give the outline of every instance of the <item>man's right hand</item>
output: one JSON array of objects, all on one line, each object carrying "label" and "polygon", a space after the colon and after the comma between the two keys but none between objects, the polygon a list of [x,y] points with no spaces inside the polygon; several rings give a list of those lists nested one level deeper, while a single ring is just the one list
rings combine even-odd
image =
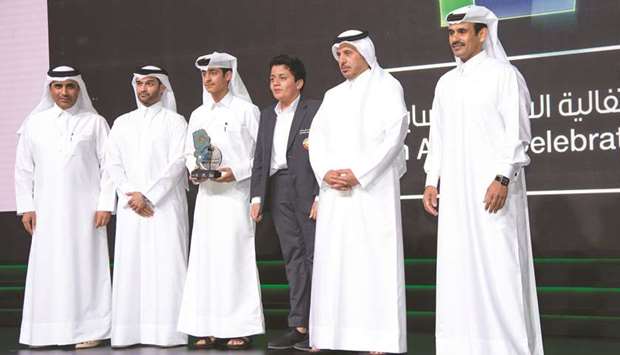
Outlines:
[{"label": "man's right hand", "polygon": [[131,192],[126,194],[129,198],[128,205],[134,212],[143,217],[150,217],[154,215],[154,211],[151,205],[147,201],[147,200],[143,194],[139,192]]},{"label": "man's right hand", "polygon": [[325,175],[323,179],[331,188],[336,189],[342,191],[346,191],[351,189],[346,180],[341,177],[341,173],[337,170],[329,170]]},{"label": "man's right hand", "polygon": [[200,178],[195,178],[190,175],[190,181],[195,185],[199,185],[199,184],[208,180],[205,176],[205,178],[198,179]]},{"label": "man's right hand", "polygon": [[129,199],[128,201],[128,205],[136,212],[144,208],[146,204],[146,200],[142,193],[138,192],[130,192],[125,194],[127,195]]},{"label": "man's right hand", "polygon": [[257,223],[258,223],[262,220],[261,205],[260,203],[252,203],[251,206],[250,213],[251,219]]},{"label": "man's right hand", "polygon": [[438,207],[437,199],[438,191],[436,187],[432,186],[427,186],[424,191],[423,197],[423,201],[424,209],[430,214],[434,216],[438,216],[438,211],[437,207]]},{"label": "man's right hand", "polygon": [[154,215],[154,211],[152,207],[148,204],[146,204],[143,208],[135,211],[137,214],[143,217],[147,217],[145,218],[151,217]]},{"label": "man's right hand", "polygon": [[36,214],[33,210],[33,212],[25,212],[22,217],[22,222],[24,226],[24,227],[31,236],[36,228]]}]

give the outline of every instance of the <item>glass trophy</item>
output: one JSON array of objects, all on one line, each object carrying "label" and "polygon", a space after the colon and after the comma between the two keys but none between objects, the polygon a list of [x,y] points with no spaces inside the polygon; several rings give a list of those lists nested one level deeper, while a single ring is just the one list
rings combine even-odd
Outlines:
[{"label": "glass trophy", "polygon": [[221,172],[217,170],[220,166],[222,161],[222,153],[216,146],[212,145],[210,137],[204,129],[200,129],[192,133],[194,148],[195,148],[194,155],[196,162],[197,168],[190,173],[193,180],[203,181],[209,179],[216,179],[222,176]]}]

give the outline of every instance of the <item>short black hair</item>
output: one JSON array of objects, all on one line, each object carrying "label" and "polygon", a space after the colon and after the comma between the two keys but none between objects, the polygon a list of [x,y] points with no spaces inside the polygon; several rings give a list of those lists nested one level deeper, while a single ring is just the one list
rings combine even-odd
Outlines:
[{"label": "short black hair", "polygon": [[288,54],[281,54],[274,57],[270,62],[269,66],[270,70],[274,66],[280,65],[284,65],[290,70],[294,77],[295,81],[304,80],[304,85],[305,87],[306,76],[306,72],[305,67],[303,63],[299,58],[287,55]]},{"label": "short black hair", "polygon": [[487,25],[483,23],[474,23],[475,34],[478,35],[481,29],[486,28],[487,28]]}]

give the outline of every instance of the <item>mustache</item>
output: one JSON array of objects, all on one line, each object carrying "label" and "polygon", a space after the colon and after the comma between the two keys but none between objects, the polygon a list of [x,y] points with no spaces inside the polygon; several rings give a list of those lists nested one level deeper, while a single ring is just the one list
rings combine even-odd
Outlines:
[{"label": "mustache", "polygon": [[456,41],[451,43],[451,47],[453,47],[457,45],[459,45],[464,46],[465,44],[464,42],[460,41]]}]

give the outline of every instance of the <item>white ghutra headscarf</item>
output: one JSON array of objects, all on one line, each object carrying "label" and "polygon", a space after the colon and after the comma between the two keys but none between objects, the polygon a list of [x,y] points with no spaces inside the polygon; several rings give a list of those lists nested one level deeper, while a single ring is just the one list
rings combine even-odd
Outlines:
[{"label": "white ghutra headscarf", "polygon": [[475,23],[481,23],[486,25],[489,33],[483,45],[483,49],[486,51],[487,55],[503,62],[508,63],[509,61],[505,51],[498,37],[498,18],[492,11],[485,7],[474,5],[469,5],[457,9],[448,14],[446,18],[447,23],[450,25],[466,22]]},{"label": "white ghutra headscarf", "polygon": [[131,84],[134,90],[135,97],[137,106],[140,107],[144,106],[138,98],[137,89],[136,91],[137,80],[147,77],[152,77],[156,78],[164,85],[165,89],[160,100],[163,106],[164,107],[174,112],[177,112],[175,96],[169,79],[168,73],[165,69],[151,65],[147,65],[139,68],[134,72]]},{"label": "white ghutra headscarf", "polygon": [[52,82],[61,82],[67,80],[75,81],[79,85],[80,91],[75,106],[81,111],[85,111],[98,114],[92,103],[87,90],[86,85],[82,78],[80,71],[73,67],[62,65],[50,69],[47,73],[46,79],[43,85],[43,93],[40,101],[30,114],[26,118],[16,133],[20,135],[27,121],[34,115],[53,107],[55,103],[50,93],[50,86]]},{"label": "white ghutra headscarf", "polygon": [[[232,73],[232,78],[229,84],[229,91],[234,95],[252,104],[251,98],[244,84],[238,71],[238,63],[237,58],[227,53],[214,52],[210,54],[201,56],[196,59],[195,64],[196,68],[202,71],[205,71],[211,68],[220,68],[231,69]],[[214,101],[211,96],[203,85],[203,104],[210,104]]]}]

